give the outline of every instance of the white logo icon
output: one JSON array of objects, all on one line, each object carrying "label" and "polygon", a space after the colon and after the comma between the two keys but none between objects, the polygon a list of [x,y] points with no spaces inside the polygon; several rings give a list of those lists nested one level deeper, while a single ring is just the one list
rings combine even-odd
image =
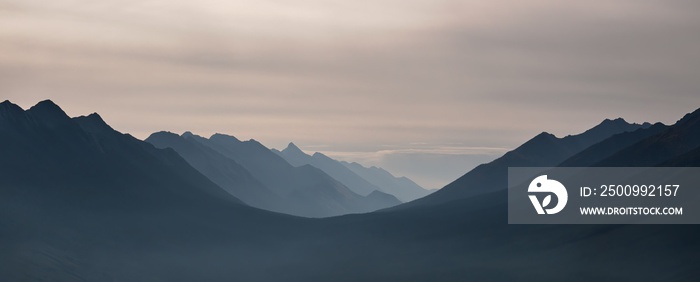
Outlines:
[{"label": "white logo icon", "polygon": [[557,198],[557,205],[554,207],[549,209],[545,209],[551,202],[551,195],[547,195],[543,200],[541,204],[535,195],[529,195],[529,197],[538,214],[555,214],[561,211],[565,206],[568,200],[568,194],[566,188],[560,182],[551,179],[547,179],[547,175],[542,175],[535,178],[530,184],[528,188],[528,192],[546,192],[553,193]]}]

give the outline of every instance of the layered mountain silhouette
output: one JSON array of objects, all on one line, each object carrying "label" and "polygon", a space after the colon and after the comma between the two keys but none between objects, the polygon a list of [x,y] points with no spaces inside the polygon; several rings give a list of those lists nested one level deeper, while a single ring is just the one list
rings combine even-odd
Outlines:
[{"label": "layered mountain silhouette", "polygon": [[638,142],[643,139],[657,134],[667,129],[669,127],[661,123],[657,123],[649,127],[644,127],[633,131],[629,131],[613,135],[611,137],[591,146],[562,162],[559,166],[576,167],[581,167],[592,166],[611,156],[621,150]]},{"label": "layered mountain silhouette", "polygon": [[287,147],[281,151],[274,149],[272,151],[286,160],[291,164],[295,166],[311,165],[322,170],[354,191],[360,194],[370,194],[376,191],[392,195],[399,199],[402,202],[408,202],[424,196],[431,193],[406,177],[397,178],[390,173],[383,169],[376,167],[367,168],[357,163],[349,163],[336,160],[329,157],[321,153],[317,152],[312,155],[308,155],[292,142]]},{"label": "layered mountain silhouette", "polygon": [[4,152],[0,162],[0,171],[5,193],[16,192],[14,196],[35,193],[61,194],[52,200],[66,202],[76,206],[97,208],[122,207],[126,204],[135,208],[151,209],[150,201],[155,201],[160,206],[174,207],[180,203],[207,205],[216,202],[243,205],[241,201],[230,195],[193,168],[172,150],[159,150],[150,145],[132,137],[115,131],[96,114],[71,119],[53,102],[45,100],[26,111],[8,101],[0,103],[0,146]]},{"label": "layered mountain silhouette", "polygon": [[[0,103],[0,220],[0,281],[118,281],[195,280],[196,276],[174,273],[180,256],[184,253],[220,247],[221,242],[246,242],[228,250],[234,253],[262,238],[289,238],[285,230],[304,225],[301,219],[249,207],[214,183],[191,166],[173,150],[156,148],[152,145],[112,129],[96,114],[74,118],[69,117],[55,104],[47,99],[26,111],[8,101]],[[212,257],[206,262],[189,261],[183,268],[200,268],[216,260]],[[231,270],[240,271],[248,267],[230,257]]]},{"label": "layered mountain silhouette", "polygon": [[381,168],[374,166],[367,168],[358,163],[354,162],[350,163],[342,161],[340,163],[364,179],[378,187],[383,191],[395,196],[403,202],[408,202],[425,196],[431,193],[431,192],[423,188],[411,180],[405,177],[396,177],[389,172]]},{"label": "layered mountain silhouette", "polygon": [[687,114],[673,125],[659,133],[643,139],[640,141],[617,152],[597,163],[596,166],[655,166],[678,157],[695,149],[700,146],[700,110],[696,110],[695,112]]},{"label": "layered mountain silhouette", "polygon": [[280,151],[274,150],[288,162],[294,166],[310,165],[322,170],[330,176],[342,183],[355,192],[362,195],[368,195],[374,191],[381,191],[381,188],[369,182],[352,171],[337,161],[332,159],[321,153],[315,153],[312,155],[308,155],[301,150],[294,143],[290,143],[284,150]]},{"label": "layered mountain silhouette", "polygon": [[[555,281],[629,280],[634,281],[693,281],[700,275],[695,260],[700,249],[699,225],[507,225],[506,185],[485,177],[477,184],[474,170],[437,193],[393,209],[321,219],[308,219],[260,210],[231,195],[235,193],[252,199],[287,190],[260,175],[272,177],[289,167],[317,176],[323,171],[307,165],[296,168],[256,142],[216,134],[208,139],[189,134],[156,133],[158,142],[173,143],[164,150],[111,129],[97,114],[71,119],[51,101],[43,101],[26,111],[7,101],[0,104],[0,258],[0,280],[7,281],[434,281]],[[543,133],[492,163],[483,165],[480,171],[498,176],[498,166],[557,165],[583,160],[587,163],[633,165],[638,161],[672,165],[697,165],[700,146],[696,145],[696,114],[692,113],[671,126],[626,125],[608,120],[583,134],[559,138]],[[384,201],[387,194],[371,192],[366,199]],[[297,172],[287,172],[286,181],[294,181]],[[262,165],[278,166],[277,170],[265,172]],[[220,176],[213,182],[206,174]],[[454,189],[479,190],[465,193]],[[594,157],[580,155],[589,150]],[[303,192],[313,196],[313,188]]]},{"label": "layered mountain silhouette", "polygon": [[293,167],[256,140],[241,141],[232,136],[217,134],[208,139],[187,132],[180,136],[171,133],[159,132],[152,135],[145,140],[159,148],[172,148],[185,158],[191,165],[232,194],[250,205],[268,210],[309,217],[325,217],[351,213],[368,212],[401,204],[396,198],[388,195],[382,197],[375,195],[371,197],[358,195],[322,171],[312,166]]},{"label": "layered mountain silhouette", "polygon": [[614,120],[607,119],[596,126],[580,134],[559,138],[547,132],[543,132],[501,157],[489,163],[480,165],[458,179],[433,194],[397,208],[404,208],[416,205],[434,205],[507,188],[507,167],[551,167],[557,165],[581,151],[616,134],[651,127],[650,123],[638,124],[631,124],[620,118]]},{"label": "layered mountain silhouette", "polygon": [[287,206],[287,202],[256,179],[243,167],[231,159],[224,156],[210,148],[205,146],[194,140],[191,133],[186,133],[181,136],[168,132],[159,132],[151,135],[145,141],[152,144],[157,148],[171,148],[183,157],[188,163],[226,191],[250,205],[274,211],[292,213]]}]

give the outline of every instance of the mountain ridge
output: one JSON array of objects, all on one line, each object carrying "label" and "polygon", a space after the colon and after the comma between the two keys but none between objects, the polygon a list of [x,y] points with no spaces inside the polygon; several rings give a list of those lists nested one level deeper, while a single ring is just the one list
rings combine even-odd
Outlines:
[{"label": "mountain ridge", "polygon": [[286,149],[279,151],[273,151],[285,159],[286,161],[295,166],[307,165],[311,165],[321,170],[346,186],[356,193],[365,196],[376,190],[384,192],[381,188],[369,182],[341,164],[341,163],[321,153],[316,152],[312,155],[309,155],[300,150],[293,142],[290,142]]},{"label": "mountain ridge", "polygon": [[219,133],[212,135],[209,139],[195,135],[190,136],[193,140],[239,163],[251,173],[253,177],[280,196],[293,202],[296,207],[305,207],[306,212],[295,214],[314,217],[323,217],[362,212],[368,212],[396,205],[401,201],[385,198],[386,202],[382,203],[374,200],[368,200],[366,196],[357,194],[331,176],[313,166],[303,166],[295,167],[256,140],[241,141],[233,136]]},{"label": "mountain ridge", "polygon": [[[0,224],[3,228],[0,237],[0,279],[10,281],[222,281],[333,281],[339,278],[352,281],[429,281],[438,278],[444,281],[615,280],[624,279],[644,281],[693,280],[698,272],[695,259],[700,248],[697,237],[700,232],[698,225],[517,225],[507,224],[506,190],[497,190],[438,204],[321,219],[307,219],[259,210],[240,203],[193,168],[174,149],[161,149],[122,133],[106,134],[101,130],[85,132],[87,119],[72,119],[65,127],[55,128],[39,122],[30,124],[31,115],[21,114],[16,124],[0,118],[0,148],[4,149],[0,164]],[[651,136],[651,140],[683,140],[684,136],[668,139]],[[298,169],[318,171],[315,167],[305,165]],[[698,148],[683,154],[697,156]],[[691,131],[668,131],[672,133],[695,133]],[[513,156],[528,156],[527,151]]]},{"label": "mountain ridge", "polygon": [[389,172],[381,168],[374,166],[367,168],[356,162],[351,163],[340,161],[343,165],[371,183],[379,187],[384,191],[395,196],[403,202],[407,202],[426,196],[432,192],[425,189],[406,177],[396,177]]},{"label": "mountain ridge", "polygon": [[418,199],[412,202],[400,205],[391,209],[401,209],[419,206],[430,206],[507,188],[507,167],[520,166],[549,167],[557,165],[579,152],[613,135],[650,126],[648,123],[640,124],[630,124],[621,119],[611,120],[607,119],[580,134],[559,138],[548,132],[541,132],[518,147],[506,153],[501,157],[489,163],[479,165],[456,180],[437,191],[423,198]]},{"label": "mountain ridge", "polygon": [[630,146],[623,149],[595,164],[597,166],[655,166],[688,152],[700,146],[700,109],[699,109],[685,115],[674,124],[655,135],[650,136]]},{"label": "mountain ridge", "polygon": [[266,187],[256,179],[242,166],[233,160],[225,157],[193,140],[193,135],[190,131],[179,135],[174,133],[161,131],[152,134],[144,141],[162,149],[167,148],[171,148],[183,157],[188,163],[215,183],[234,196],[252,206],[268,210],[292,214],[297,214],[283,199]]}]

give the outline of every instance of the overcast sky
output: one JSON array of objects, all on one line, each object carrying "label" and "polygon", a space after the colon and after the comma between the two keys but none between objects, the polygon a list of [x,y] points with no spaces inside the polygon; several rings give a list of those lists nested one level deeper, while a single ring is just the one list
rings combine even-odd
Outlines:
[{"label": "overcast sky", "polygon": [[581,132],[607,118],[622,117],[632,122],[657,121],[672,123],[700,104],[700,1],[592,1],[529,0],[511,1],[387,0],[227,0],[139,0],[0,0],[0,100],[8,99],[26,108],[50,97],[73,116],[98,112],[116,129],[143,139],[154,131],[167,130],[179,133],[188,130],[207,136],[218,131],[246,139],[255,138],[270,147],[283,149],[290,140],[308,152],[320,151],[342,159],[383,166],[398,175],[407,175],[428,188],[441,187],[483,161],[488,161],[545,130],[559,136]]}]

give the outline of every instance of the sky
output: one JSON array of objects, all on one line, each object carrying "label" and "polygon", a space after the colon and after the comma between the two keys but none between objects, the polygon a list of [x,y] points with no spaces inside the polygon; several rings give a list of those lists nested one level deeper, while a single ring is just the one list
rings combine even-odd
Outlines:
[{"label": "sky", "polygon": [[196,0],[84,0],[0,0],[0,100],[8,99],[26,108],[43,99],[53,99],[72,117],[97,112],[116,129],[143,139],[153,132],[164,130],[180,133],[187,131],[206,136],[218,131],[244,139],[255,139],[272,148],[282,149],[291,141],[309,153],[320,151],[338,159],[382,166],[395,174],[407,176],[429,189],[442,187],[480,163],[490,161],[545,130],[558,136],[580,133],[607,118],[623,117],[630,122],[659,121],[670,124],[700,105],[700,1],[648,0],[566,1],[544,0],[499,1],[409,0]]}]

